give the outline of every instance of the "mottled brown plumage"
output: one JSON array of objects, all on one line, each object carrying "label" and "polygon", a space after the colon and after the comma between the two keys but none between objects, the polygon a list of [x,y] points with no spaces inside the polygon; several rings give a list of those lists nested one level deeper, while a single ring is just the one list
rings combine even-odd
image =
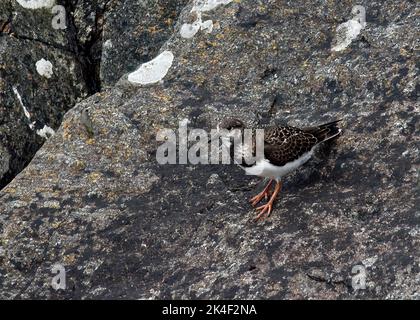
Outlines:
[{"label": "mottled brown plumage", "polygon": [[[289,126],[275,126],[264,129],[264,155],[267,160],[274,165],[278,166],[282,166],[297,159],[304,154],[312,150],[314,146],[339,134],[339,130],[337,124],[340,120],[335,121],[318,126],[303,128],[302,129]],[[241,120],[233,118],[227,118],[221,122],[219,128],[223,129],[232,130],[238,129],[241,130],[245,129],[245,126]],[[243,166],[248,167],[254,165],[251,163],[246,163],[241,159],[235,159],[237,163],[241,163]],[[255,150],[255,141],[254,139],[252,149]],[[233,148],[230,155],[234,155]]]},{"label": "mottled brown plumage", "polygon": [[[281,189],[281,178],[299,167],[311,158],[314,148],[319,144],[323,142],[337,137],[341,132],[337,124],[341,120],[337,120],[332,122],[318,126],[303,128],[302,129],[288,126],[277,126],[264,129],[264,159],[255,159],[254,163],[245,163],[244,158],[244,151],[247,147],[240,146],[238,147],[231,141],[229,145],[231,155],[238,164],[244,169],[247,174],[270,178],[268,185],[264,189],[264,190],[250,200],[254,207],[263,199],[271,198],[266,204],[256,208],[259,213],[256,219],[260,219],[271,214],[274,202]],[[243,122],[237,119],[227,118],[220,125],[220,129],[234,130],[232,135],[229,135],[231,140],[238,137],[238,129],[241,134],[245,128]],[[272,195],[270,189],[274,181],[277,181]],[[255,151],[255,138],[249,148]]]},{"label": "mottled brown plumage", "polygon": [[278,126],[265,129],[264,138],[264,150],[265,158],[270,161],[273,165],[279,166],[283,166],[288,163],[297,159],[304,154],[310,151],[316,145],[337,135],[339,131],[337,124],[341,119],[333,122],[314,127],[310,127],[301,129],[295,127],[285,126]]}]

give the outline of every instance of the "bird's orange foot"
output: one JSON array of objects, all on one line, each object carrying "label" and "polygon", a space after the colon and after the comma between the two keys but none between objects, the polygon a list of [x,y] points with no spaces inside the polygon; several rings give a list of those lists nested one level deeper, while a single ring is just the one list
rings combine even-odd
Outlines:
[{"label": "bird's orange foot", "polygon": [[271,186],[273,181],[271,179],[269,182],[262,192],[261,192],[252,198],[250,200],[252,206],[256,206],[263,198],[267,199],[269,198],[271,194],[270,189]]},{"label": "bird's orange foot", "polygon": [[[281,186],[282,186],[281,182],[277,182],[273,193],[270,198],[270,199],[266,204],[256,208],[257,212],[258,210],[259,212],[255,220],[256,221],[262,220],[270,215],[272,211],[274,202],[278,194],[281,190]],[[263,190],[266,192],[269,190]]]},{"label": "bird's orange foot", "polygon": [[271,201],[268,203],[257,208],[255,209],[258,211],[260,211],[256,218],[255,217],[255,221],[264,220],[264,218],[268,218],[272,211],[272,205],[273,205]]},{"label": "bird's orange foot", "polygon": [[250,200],[252,206],[256,206],[261,200],[265,198],[266,200],[270,195],[270,191],[266,190],[268,191],[264,191],[258,194],[252,198]]}]

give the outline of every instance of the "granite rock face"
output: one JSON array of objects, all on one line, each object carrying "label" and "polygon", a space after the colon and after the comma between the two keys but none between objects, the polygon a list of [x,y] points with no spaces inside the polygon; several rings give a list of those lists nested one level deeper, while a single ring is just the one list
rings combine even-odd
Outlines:
[{"label": "granite rock face", "polygon": [[140,63],[146,62],[152,59],[158,53],[160,48],[163,44],[173,33],[179,14],[188,1],[184,0],[172,1],[174,0],[131,0],[129,1],[110,1],[106,11],[105,11],[103,32],[102,51],[100,67],[100,79],[102,88],[107,88],[115,84],[121,76],[136,69]]},{"label": "granite rock face", "polygon": [[[74,48],[74,44],[67,34],[66,30],[52,28],[53,15],[50,8],[29,9],[22,6],[16,1],[1,1],[0,8],[0,164],[0,189],[6,185],[11,179],[25,167],[48,136],[45,132],[49,130],[50,134],[60,126],[63,114],[89,93],[83,77],[83,69],[80,65],[78,55]],[[50,66],[50,70],[43,68],[47,62]]]},{"label": "granite rock face", "polygon": [[[420,277],[419,183],[418,42],[415,31],[420,31],[415,3],[410,1],[319,2],[229,1],[208,11],[201,10],[201,22],[212,20],[211,33],[199,23],[190,3],[182,10],[175,31],[159,52],[170,51],[175,58],[163,81],[145,86],[131,84],[125,76],[109,90],[95,94],[77,105],[66,114],[60,127],[38,152],[28,167],[0,192],[0,298],[84,298],[223,298],[275,299],[320,298],[324,299],[393,298],[419,299]],[[342,118],[343,135],[334,143],[320,149],[313,160],[285,179],[282,193],[270,218],[262,223],[253,223],[254,212],[247,200],[260,189],[257,178],[245,176],[239,167],[223,165],[159,165],[156,160],[156,133],[163,128],[177,129],[180,121],[188,119],[190,128],[210,129],[227,116],[240,117],[248,126],[259,127],[275,123],[306,126]],[[66,269],[66,288],[55,291],[50,285],[54,275],[50,269],[59,262]],[[366,8],[366,24],[353,18],[352,7],[358,3]],[[194,23],[200,26],[194,36],[187,39],[181,36],[182,26]],[[87,113],[93,136],[85,129]]]},{"label": "granite rock face", "polygon": [[[141,0],[119,1],[112,0],[28,1],[21,1],[25,6],[14,0],[7,0],[0,3],[0,46],[1,50],[0,75],[1,100],[0,105],[0,189],[25,167],[45,141],[45,137],[37,135],[37,130],[42,130],[46,126],[54,130],[60,125],[64,113],[74,106],[76,102],[113,84],[126,72],[134,70],[139,63],[149,60],[172,33],[180,11],[187,1],[145,1]],[[31,10],[32,5],[41,3],[63,5],[66,29],[54,29],[52,24],[58,13],[50,6]],[[53,76],[48,78],[39,74],[36,69],[36,64],[41,58],[52,63]],[[31,117],[26,116],[13,87],[17,89],[24,105]],[[35,121],[33,128],[27,126]]]}]

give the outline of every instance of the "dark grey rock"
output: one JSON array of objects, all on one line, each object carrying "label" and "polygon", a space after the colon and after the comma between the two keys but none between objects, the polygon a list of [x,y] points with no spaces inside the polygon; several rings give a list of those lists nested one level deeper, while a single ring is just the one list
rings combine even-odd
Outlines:
[{"label": "dark grey rock", "polygon": [[73,28],[69,33],[73,36],[73,40],[77,45],[76,49],[82,58],[80,62],[85,70],[85,80],[90,88],[90,93],[92,94],[101,90],[100,70],[101,66],[102,44],[104,21],[104,16],[108,6],[113,1],[107,0],[73,0],[69,6],[70,12],[69,19]]},{"label": "dark grey rock", "polygon": [[[83,70],[68,38],[65,30],[54,29],[51,24],[53,16],[50,9],[41,9],[33,10],[22,7],[15,1],[2,1],[0,5],[0,149],[1,168],[0,173],[0,190],[29,163],[35,153],[44,142],[46,137],[36,132],[47,126],[53,129],[58,129],[65,112],[75,105],[82,98],[87,96],[88,91],[83,78]],[[36,63],[42,59],[49,61],[52,65],[53,74],[49,79],[37,72]],[[22,103],[29,114],[26,116]]]},{"label": "dark grey rock", "polygon": [[[415,3],[410,1],[364,1],[368,24],[344,51],[332,52],[337,26],[351,19],[351,5],[341,2],[281,2],[242,0],[203,13],[203,21],[212,19],[214,27],[210,34],[201,29],[192,39],[180,38],[179,29],[184,22],[192,22],[191,4],[182,11],[176,31],[160,50],[170,50],[174,56],[173,65],[161,83],[145,86],[132,85],[125,76],[114,88],[88,98],[67,113],[59,130],[37,153],[31,164],[0,193],[0,219],[2,235],[0,246],[0,298],[207,298],[292,299],[303,298],[342,299],[369,298],[419,299],[419,247],[420,243],[418,201],[418,58],[416,54],[419,26]],[[156,134],[160,128],[177,128],[180,120],[190,119],[190,127],[210,129],[221,119],[234,114],[251,126],[262,126],[275,122],[303,126],[343,117],[344,133],[335,143],[320,150],[316,158],[285,180],[283,191],[270,218],[264,223],[253,223],[254,212],[246,200],[258,191],[257,178],[248,177],[236,166],[208,165],[158,165],[156,161]],[[62,263],[67,271],[67,289],[56,291],[51,287],[51,266]],[[366,271],[366,289],[356,290],[352,283],[359,267]],[[90,138],[81,118],[81,111],[88,108],[95,135]]]},{"label": "dark grey rock", "polygon": [[171,0],[132,0],[130,1],[113,1],[109,2],[104,18],[101,65],[100,70],[100,75],[101,85],[105,88],[109,87],[115,84],[121,76],[128,72],[134,71],[140,63],[148,61],[155,57],[163,43],[173,34],[174,28],[181,10],[188,1],[186,0],[175,1]]},{"label": "dark grey rock", "polygon": [[[0,189],[4,186],[27,165],[45,140],[36,136],[36,130],[46,125],[56,129],[61,122],[63,114],[82,98],[99,91],[113,84],[125,73],[134,70],[139,63],[149,60],[172,33],[180,11],[187,1],[132,1],[88,0],[56,1],[56,4],[65,5],[67,29],[55,29],[51,26],[54,15],[51,8],[45,8],[33,10],[23,7],[16,1],[7,0],[0,4],[0,37],[2,52],[1,62],[4,67],[2,71],[0,82],[9,84],[3,93],[2,112],[0,116],[0,133],[1,155]],[[26,91],[20,94],[31,114],[38,119],[34,130],[27,130],[28,123],[22,116],[22,109],[11,90],[13,86]],[[40,58],[51,58],[55,74],[52,79],[41,79],[35,70],[35,64]],[[30,78],[30,84],[25,84],[26,77]],[[15,64],[19,66],[14,70],[9,68]],[[103,41],[104,35],[108,42]],[[31,94],[30,100],[26,95]]]}]

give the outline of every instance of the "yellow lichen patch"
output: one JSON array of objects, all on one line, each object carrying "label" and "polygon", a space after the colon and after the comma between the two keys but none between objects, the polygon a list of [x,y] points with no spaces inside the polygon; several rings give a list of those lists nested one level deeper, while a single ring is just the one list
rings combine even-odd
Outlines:
[{"label": "yellow lichen patch", "polygon": [[219,33],[216,35],[216,39],[219,40],[220,40],[224,39],[225,35],[224,37],[224,33]]},{"label": "yellow lichen patch", "polygon": [[155,92],[154,91],[153,96],[161,101],[168,102],[172,102],[172,97],[169,95],[161,91],[157,91],[159,92]]},{"label": "yellow lichen patch", "polygon": [[62,222],[58,221],[57,222],[53,222],[51,225],[52,228],[54,229],[58,229],[62,224]]},{"label": "yellow lichen patch", "polygon": [[52,192],[51,195],[53,197],[57,197],[57,199],[60,195],[61,197],[61,192],[57,190],[57,191]]},{"label": "yellow lichen patch", "polygon": [[98,172],[94,172],[88,175],[88,180],[92,183],[96,183],[98,180],[102,178],[102,173]]},{"label": "yellow lichen patch", "polygon": [[77,171],[81,171],[85,169],[86,168],[86,164],[85,162],[80,160],[76,160],[76,161],[72,163],[70,167],[71,167],[72,170]]},{"label": "yellow lichen patch", "polygon": [[104,155],[109,158],[112,158],[113,157],[115,153],[115,149],[111,146],[105,146],[102,150]]},{"label": "yellow lichen patch", "polygon": [[278,48],[277,44],[274,39],[271,43],[271,49],[273,50],[277,50]]},{"label": "yellow lichen patch", "polygon": [[31,203],[35,201],[35,200],[31,195],[27,195],[26,194],[22,195],[19,199],[19,200],[24,202]]},{"label": "yellow lichen patch", "polygon": [[305,68],[309,65],[308,63],[309,59],[307,59],[302,63],[302,67]]},{"label": "yellow lichen patch", "polygon": [[[36,179],[42,179],[44,182],[49,183],[54,183],[58,182],[58,174],[60,173],[51,170],[49,171],[39,172],[35,170],[30,170],[29,166],[25,171],[25,173],[29,176],[32,181],[32,182]],[[40,187],[40,189],[44,189],[46,188]],[[50,192],[50,190],[47,186],[47,190],[49,190]]]},{"label": "yellow lichen patch", "polygon": [[98,130],[101,135],[107,135],[109,131],[110,130],[108,130],[104,127],[103,127]]},{"label": "yellow lichen patch", "polygon": [[91,138],[87,139],[85,142],[87,143],[85,144],[92,145],[95,143],[95,139]]},{"label": "yellow lichen patch", "polygon": [[15,189],[17,188],[7,187],[6,188],[2,190],[2,192],[10,194],[15,194],[17,190]]},{"label": "yellow lichen patch", "polygon": [[219,42],[211,41],[206,41],[206,44],[211,47],[216,47],[220,46],[220,43]]},{"label": "yellow lichen patch", "polygon": [[51,191],[51,188],[47,187],[37,187],[39,188],[35,188],[34,192],[37,193],[41,194],[43,193],[47,193]]},{"label": "yellow lichen patch", "polygon": [[64,264],[67,265],[73,265],[75,263],[76,259],[76,258],[75,254],[69,254],[71,255],[66,255],[63,259]]},{"label": "yellow lichen patch", "polygon": [[207,79],[206,75],[202,74],[196,74],[196,76],[194,78],[194,82],[198,85],[203,85],[207,80]]},{"label": "yellow lichen patch", "polygon": [[411,56],[409,52],[405,49],[404,48],[400,48],[400,54],[405,57],[407,57]]},{"label": "yellow lichen patch", "polygon": [[56,155],[54,154],[48,154],[47,156],[47,160],[50,162],[54,161],[56,159]]},{"label": "yellow lichen patch", "polygon": [[131,150],[128,148],[124,148],[121,153],[122,154],[124,159],[127,160],[131,157],[133,153],[132,150]]},{"label": "yellow lichen patch", "polygon": [[124,190],[119,190],[119,192],[112,191],[110,191],[105,194],[105,198],[110,202],[116,201],[120,196],[121,193],[120,192],[127,192],[127,188],[125,186]]},{"label": "yellow lichen patch", "polygon": [[62,136],[64,140],[70,140],[72,136],[71,133],[70,127],[70,123],[68,122],[64,122],[62,125],[63,130],[62,131]]},{"label": "yellow lichen patch", "polygon": [[117,168],[114,170],[114,174],[118,176],[122,176],[124,174],[125,170],[125,168]]},{"label": "yellow lichen patch", "polygon": [[72,136],[69,132],[65,133],[67,132],[63,132],[63,139],[66,140],[71,140]]},{"label": "yellow lichen patch", "polygon": [[148,32],[153,34],[156,33],[163,31],[163,30],[156,27],[156,26],[152,26],[148,28]]}]

